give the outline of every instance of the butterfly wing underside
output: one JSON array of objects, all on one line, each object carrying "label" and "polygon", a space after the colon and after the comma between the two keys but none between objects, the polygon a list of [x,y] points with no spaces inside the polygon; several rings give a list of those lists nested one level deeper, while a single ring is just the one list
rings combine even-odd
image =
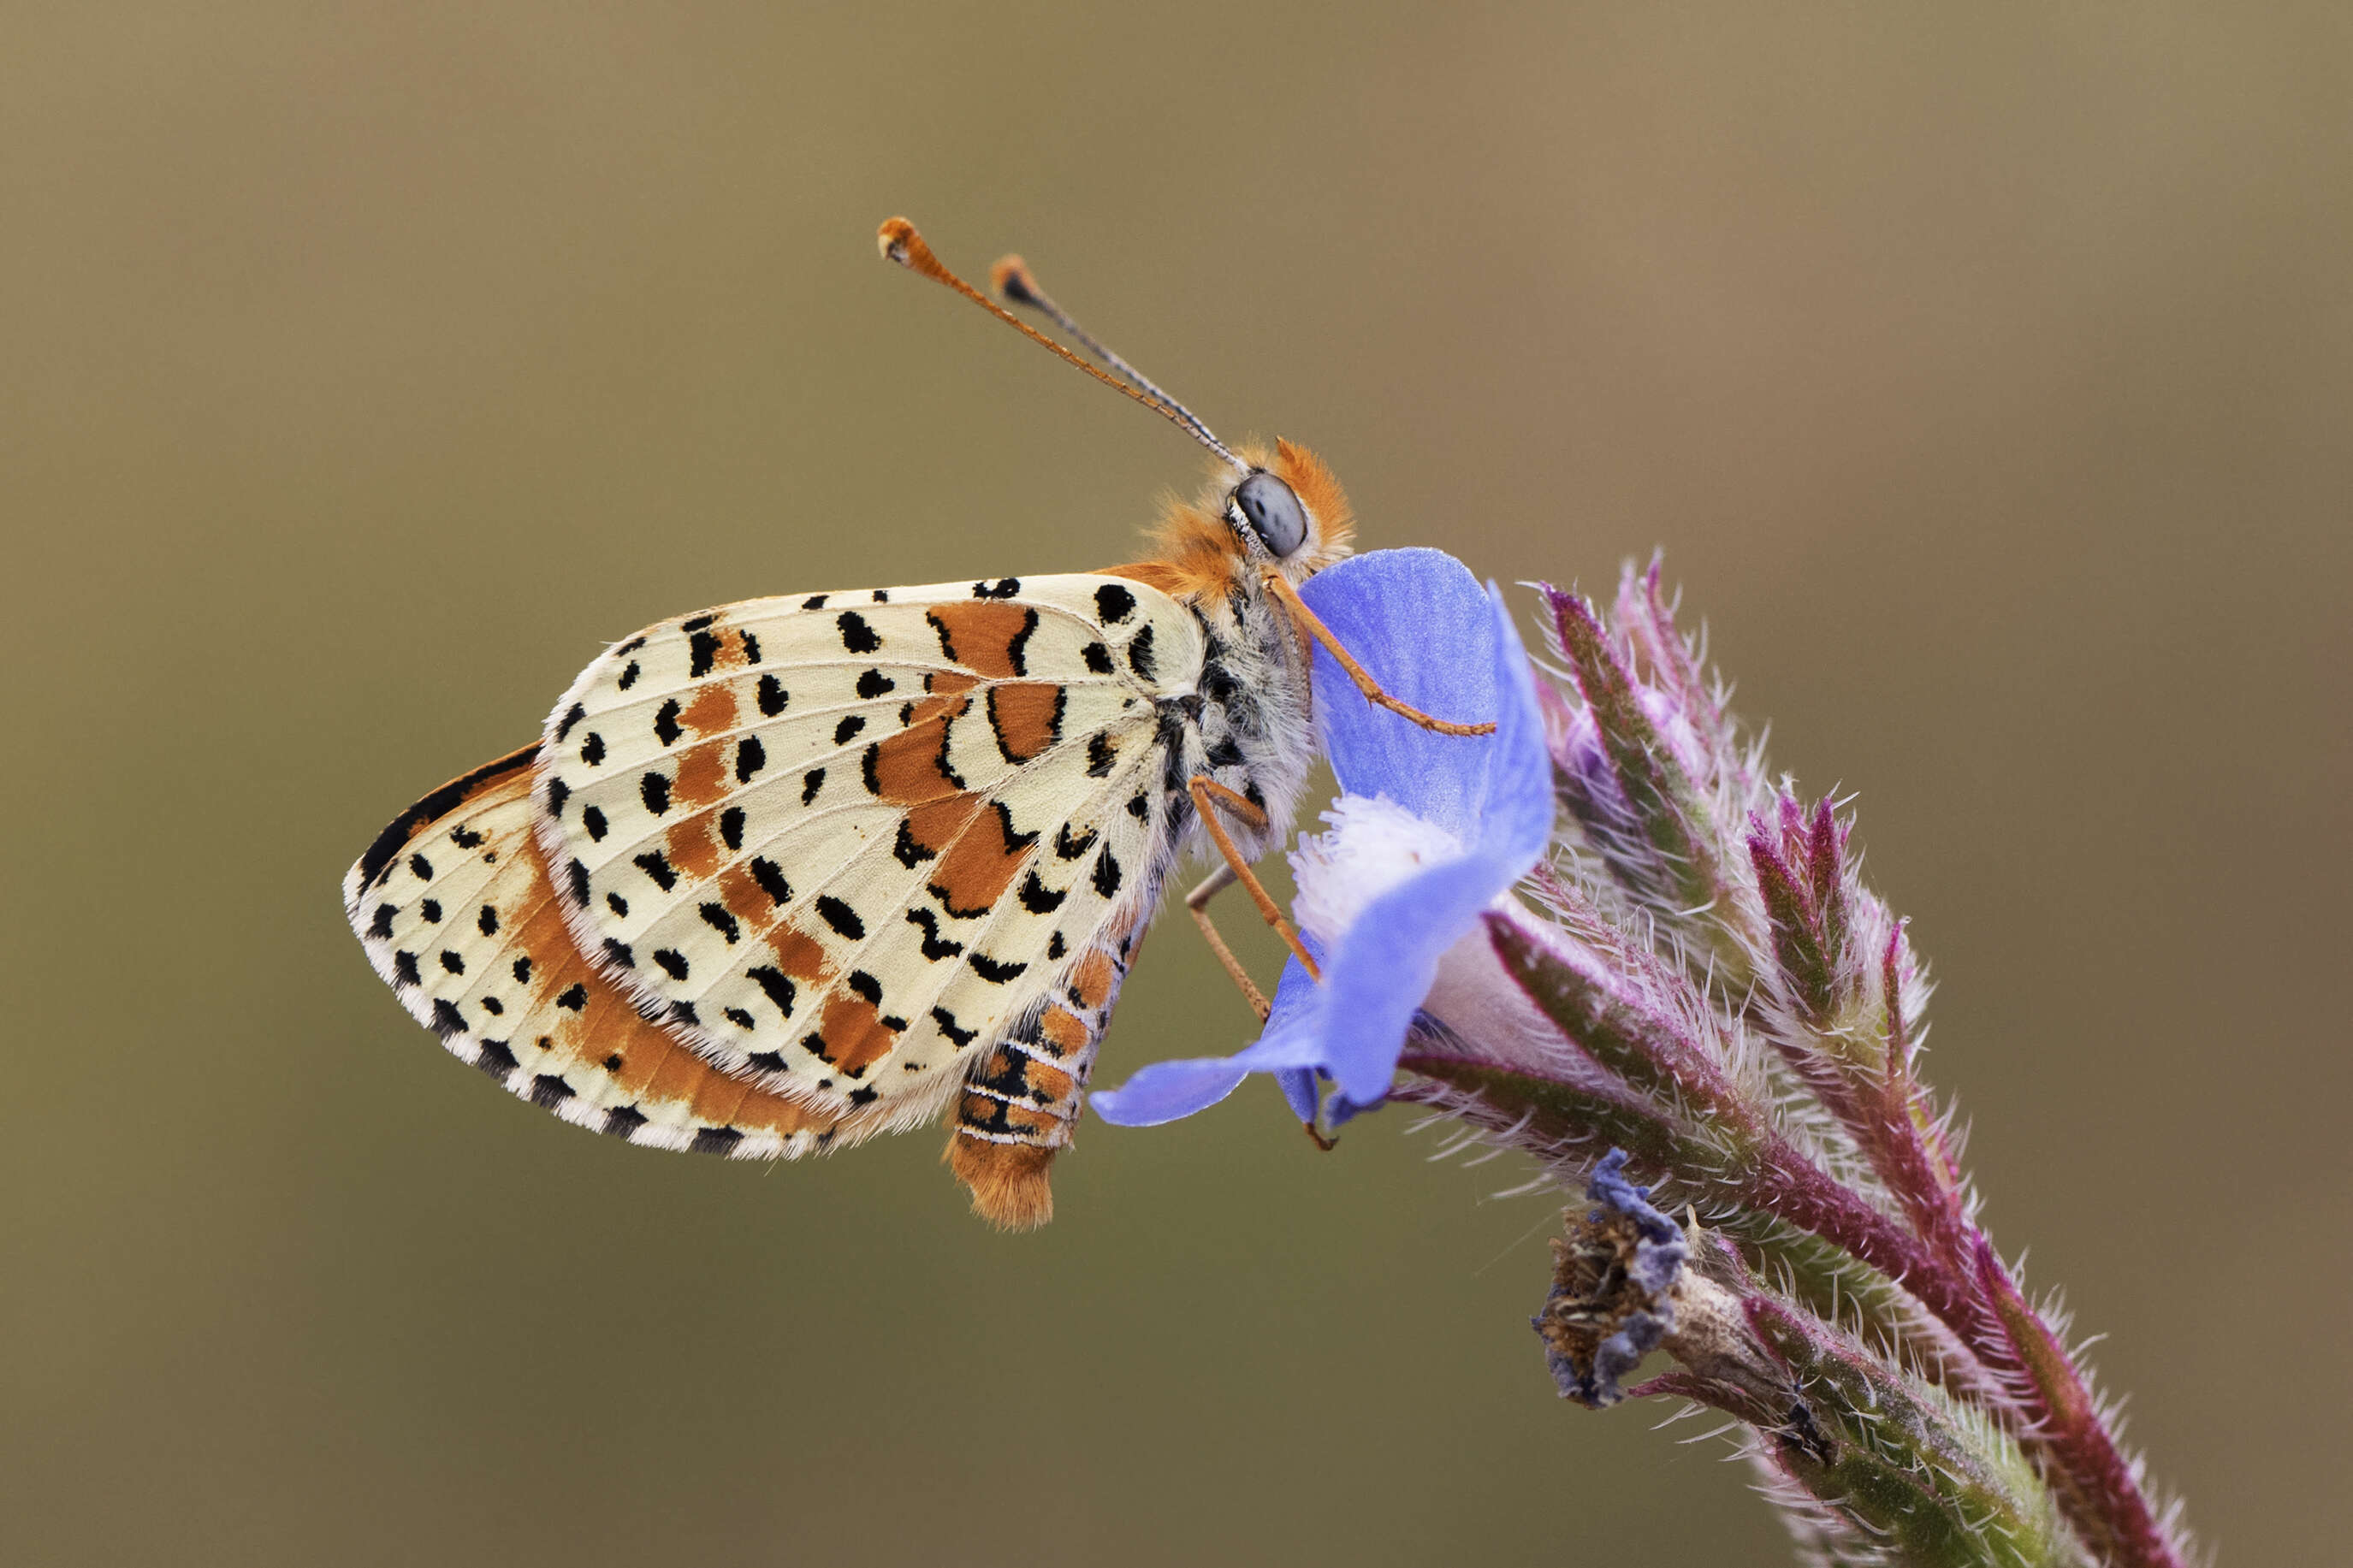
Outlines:
[{"label": "butterfly wing underside", "polygon": [[874,1107],[899,1126],[931,1120],[991,1046],[1035,1025],[1112,931],[1129,944],[1167,857],[1161,703],[1187,695],[1201,666],[1201,636],[1190,611],[1156,589],[1113,576],[1071,574],[743,602],[657,626],[616,646],[586,670],[552,714],[539,757],[540,838],[581,951],[717,1067],[782,1095],[846,1112]]},{"label": "butterfly wing underside", "polygon": [[1094,1052],[1180,837],[1186,803],[1169,777],[1168,703],[1182,713],[1203,658],[1199,622],[1168,595],[1113,574],[1080,574],[751,601],[658,625],[608,649],[560,701],[541,741],[436,791],[398,817],[345,878],[346,911],[379,975],[452,1053],[564,1120],[645,1144],[748,1157],[798,1157],[955,1111],[948,1157],[982,1214],[1003,1226],[1035,1226],[1051,1215],[1047,1165],[1070,1139]]},{"label": "butterfly wing underside", "polygon": [[346,876],[346,912],[374,967],[416,1019],[437,1035],[453,1055],[566,1121],[650,1146],[761,1158],[789,1158],[854,1142],[877,1129],[879,1116],[832,1111],[792,1100],[726,1076],[638,1013],[628,996],[578,954],[555,901],[532,829],[534,744],[436,790],[394,822]]}]

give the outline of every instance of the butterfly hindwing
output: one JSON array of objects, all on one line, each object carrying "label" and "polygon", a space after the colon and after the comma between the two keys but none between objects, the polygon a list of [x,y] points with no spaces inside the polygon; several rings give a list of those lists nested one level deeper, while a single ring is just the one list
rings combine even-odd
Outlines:
[{"label": "butterfly hindwing", "polygon": [[1191,612],[1152,587],[1110,575],[1073,574],[744,602],[657,626],[616,646],[586,670],[551,716],[539,763],[540,838],[581,952],[712,1063],[768,1088],[849,1110],[870,1106],[904,1125],[935,1114],[975,1053],[1038,1008],[1112,918],[1132,915],[1166,858],[1161,702],[1188,695],[1202,661],[1200,632]]},{"label": "butterfly hindwing", "polygon": [[344,879],[346,911],[374,966],[411,1014],[459,1058],[567,1121],[649,1145],[755,1157],[792,1157],[854,1142],[879,1127],[880,1117],[797,1102],[726,1076],[638,1013],[628,995],[577,954],[533,837],[533,746],[520,751],[428,795],[394,823]]}]

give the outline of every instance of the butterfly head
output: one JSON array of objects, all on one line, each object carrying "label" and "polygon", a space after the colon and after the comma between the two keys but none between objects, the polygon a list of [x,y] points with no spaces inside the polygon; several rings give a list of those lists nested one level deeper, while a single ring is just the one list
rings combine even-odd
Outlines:
[{"label": "butterfly head", "polygon": [[1310,449],[1279,439],[1272,453],[1247,452],[1251,466],[1237,480],[1229,471],[1219,477],[1226,489],[1219,518],[1252,566],[1273,565],[1295,584],[1349,554],[1354,520],[1344,491],[1332,473]]},{"label": "butterfly head", "polygon": [[1239,448],[1237,465],[1219,463],[1213,479],[1194,500],[1167,501],[1155,534],[1159,584],[1185,598],[1222,597],[1237,584],[1254,584],[1261,572],[1272,567],[1295,584],[1350,554],[1354,520],[1345,493],[1329,469],[1311,450],[1279,439],[1271,452],[1250,445]]}]

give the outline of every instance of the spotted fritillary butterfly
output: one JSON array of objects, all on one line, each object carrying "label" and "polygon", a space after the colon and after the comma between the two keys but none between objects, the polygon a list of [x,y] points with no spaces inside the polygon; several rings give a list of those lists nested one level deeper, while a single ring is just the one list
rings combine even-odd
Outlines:
[{"label": "spotted fritillary butterfly", "polygon": [[[373,964],[411,1014],[460,1058],[563,1120],[646,1145],[789,1159],[953,1115],[948,1159],[981,1214],[1004,1226],[1035,1226],[1051,1216],[1049,1165],[1071,1137],[1099,1042],[1167,875],[1187,851],[1215,844],[1275,918],[1246,867],[1287,833],[1314,757],[1307,637],[1327,637],[1293,590],[1349,552],[1350,509],[1326,467],[1295,444],[1235,456],[1169,397],[1078,329],[1008,258],[999,289],[1056,321],[1118,374],[1117,385],[1184,426],[1230,465],[1198,502],[1170,509],[1150,560],[1096,572],[753,599],[662,622],[610,647],[556,702],[538,741],[432,792],[388,826],[344,879],[346,911]],[[883,227],[885,255],[989,303],[939,264],[910,225]]]}]

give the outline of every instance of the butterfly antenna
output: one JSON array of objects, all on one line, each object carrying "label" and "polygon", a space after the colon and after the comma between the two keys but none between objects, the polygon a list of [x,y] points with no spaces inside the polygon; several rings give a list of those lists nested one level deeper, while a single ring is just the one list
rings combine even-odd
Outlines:
[{"label": "butterfly antenna", "polygon": [[1225,451],[1212,433],[1189,409],[1083,328],[1044,291],[1018,255],[1008,255],[995,263],[991,269],[992,284],[1002,298],[1039,312],[1114,372],[1171,410],[1198,438],[1216,451]]},{"label": "butterfly antenna", "polygon": [[[881,254],[886,258],[954,289],[1086,374],[1162,415],[1239,471],[1247,472],[1250,468],[1211,434],[1197,417],[1081,331],[1058,310],[1050,308],[1051,318],[1132,380],[1123,380],[1101,369],[1026,323],[948,269],[931,250],[913,224],[902,217],[893,217],[881,225],[877,237]],[[1032,299],[1020,300],[1023,304],[1043,300],[1032,291]]]}]

